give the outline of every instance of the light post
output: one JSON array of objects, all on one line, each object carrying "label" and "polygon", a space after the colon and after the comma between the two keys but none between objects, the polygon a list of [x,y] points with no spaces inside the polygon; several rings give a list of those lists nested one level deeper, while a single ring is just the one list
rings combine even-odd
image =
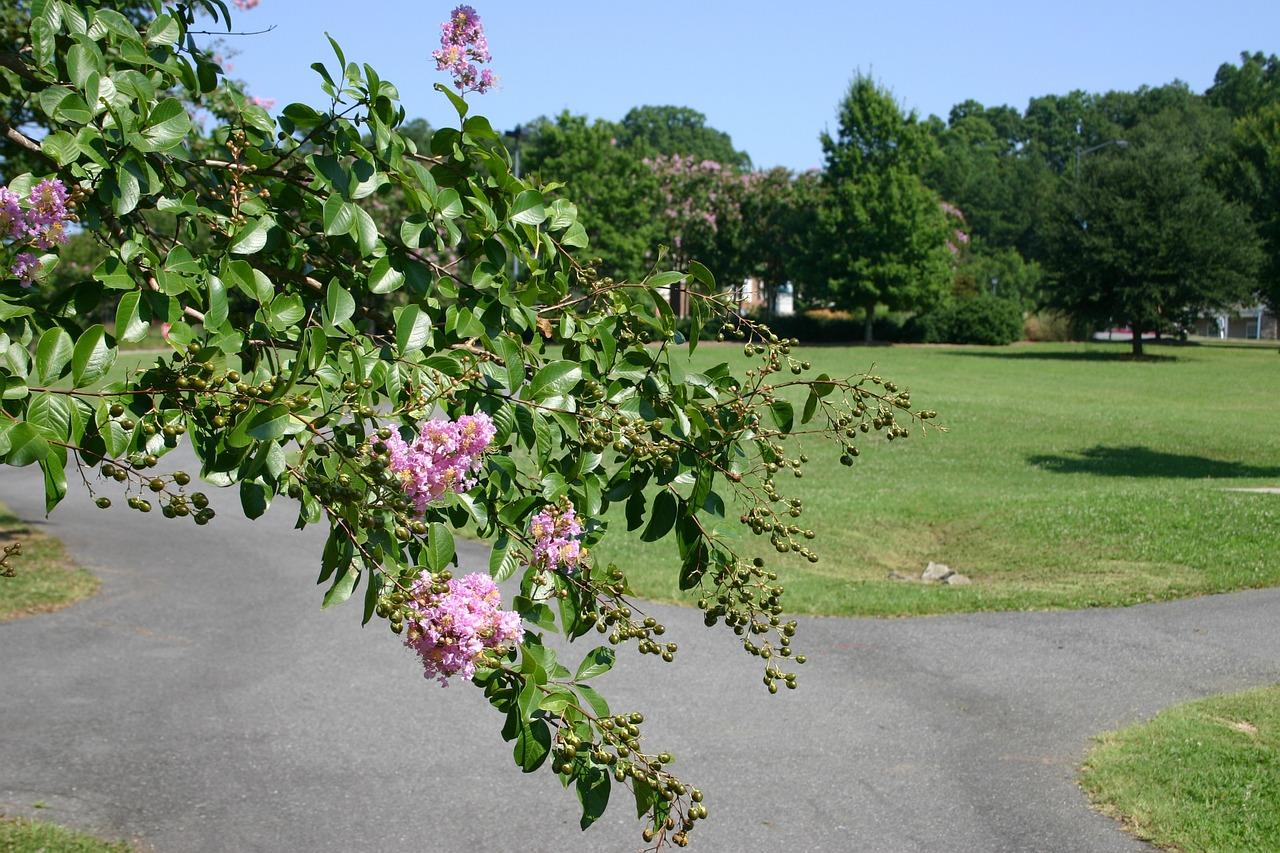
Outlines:
[{"label": "light post", "polygon": [[1081,160],[1084,156],[1111,145],[1115,145],[1118,147],[1128,147],[1129,141],[1122,139],[1111,140],[1086,148],[1082,148],[1078,145],[1075,149],[1075,179],[1078,184],[1080,177]]}]

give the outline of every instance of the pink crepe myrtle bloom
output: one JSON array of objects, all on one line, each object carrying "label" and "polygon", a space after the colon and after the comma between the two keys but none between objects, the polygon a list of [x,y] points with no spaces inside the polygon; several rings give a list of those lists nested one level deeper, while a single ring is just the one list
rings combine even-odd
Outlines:
[{"label": "pink crepe myrtle bloom", "polygon": [[470,5],[459,5],[452,12],[448,20],[441,24],[441,47],[431,53],[436,62],[438,70],[449,71],[454,78],[454,85],[461,92],[473,91],[482,94],[492,88],[498,80],[490,69],[479,70],[478,65],[490,62],[491,58],[483,26],[477,13]]},{"label": "pink crepe myrtle bloom", "polygon": [[448,591],[442,594],[432,592],[433,580],[430,572],[423,572],[414,580],[407,605],[411,614],[407,620],[405,644],[417,652],[423,664],[425,677],[436,677],[442,686],[448,686],[450,676],[458,675],[469,680],[475,673],[477,656],[487,649],[501,649],[518,644],[523,638],[524,629],[518,613],[502,609],[501,597],[492,577],[484,573],[474,573],[447,581]]},{"label": "pink crepe myrtle bloom", "polygon": [[38,264],[38,260],[35,255],[27,252],[18,254],[10,270],[12,275],[17,278],[23,287],[31,287]]},{"label": "pink crepe myrtle bloom", "polygon": [[565,500],[559,504],[546,506],[531,519],[529,531],[534,540],[532,551],[532,565],[549,570],[560,570],[567,574],[573,573],[585,555],[580,540],[583,531],[573,506]]},{"label": "pink crepe myrtle bloom", "polygon": [[250,96],[249,100],[252,105],[262,108],[266,110],[271,110],[277,104],[275,99],[259,97],[260,96]]},{"label": "pink crepe myrtle bloom", "polygon": [[413,502],[417,513],[422,514],[429,504],[448,492],[463,493],[476,484],[476,475],[482,464],[482,456],[495,436],[496,429],[491,418],[485,413],[461,416],[457,421],[435,418],[423,423],[411,441],[405,441],[396,431],[385,441],[391,470],[399,475],[405,491]]}]

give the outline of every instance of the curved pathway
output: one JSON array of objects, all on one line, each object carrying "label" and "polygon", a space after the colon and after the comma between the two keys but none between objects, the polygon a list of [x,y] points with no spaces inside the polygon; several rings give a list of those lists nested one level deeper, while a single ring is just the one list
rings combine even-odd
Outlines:
[{"label": "curved pathway", "polygon": [[[632,805],[620,796],[598,826],[578,832],[576,799],[547,772],[523,778],[498,735],[501,718],[467,685],[443,689],[422,678],[412,656],[383,628],[360,629],[358,603],[322,613],[315,586],[321,531],[292,532],[293,510],[283,502],[255,524],[239,518],[230,492],[214,496],[221,515],[209,527],[93,507],[84,494],[73,494],[46,524],[104,582],[99,596],[61,612],[0,625],[0,811],[20,812],[41,801],[48,819],[133,839],[161,853],[196,851],[633,851],[641,847]],[[1280,681],[1280,588],[1117,610],[989,614],[904,620],[804,619],[796,645],[810,655],[798,691],[771,697],[761,688],[758,661],[743,655],[725,630],[707,631],[694,611],[655,606],[682,649],[674,665],[626,654],[601,684],[618,710],[645,709],[649,742],[675,751],[681,773],[706,790],[711,818],[691,836],[698,851],[1134,851],[1147,849],[1088,808],[1073,780],[1092,734],[1137,720],[1180,700]],[[42,516],[40,482],[31,470],[0,473],[0,498],[26,519]],[[464,565],[484,565],[482,550],[463,544]]]}]

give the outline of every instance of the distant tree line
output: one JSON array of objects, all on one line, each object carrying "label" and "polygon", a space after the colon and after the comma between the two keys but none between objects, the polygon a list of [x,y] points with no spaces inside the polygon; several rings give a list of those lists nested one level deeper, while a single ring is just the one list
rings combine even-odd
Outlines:
[{"label": "distant tree line", "polygon": [[[1247,52],[1219,68],[1212,86],[1198,95],[1182,82],[1100,94],[1079,91],[1033,98],[1024,110],[964,101],[943,118],[907,111],[881,83],[857,73],[837,108],[833,130],[821,134],[824,168],[797,174],[783,168],[761,170],[701,113],[683,106],[641,106],[615,122],[567,113],[528,121],[506,143],[519,149],[523,173],[563,184],[576,203],[603,275],[637,279],[658,262],[651,247],[664,244],[676,265],[697,259],[713,270],[726,287],[750,277],[761,283],[768,311],[780,286],[793,284],[798,306],[848,311],[862,322],[862,337],[872,339],[878,310],[936,318],[1044,310],[1059,312],[1084,330],[1118,324],[1132,328],[1137,353],[1143,332],[1173,333],[1206,311],[1263,300],[1280,307],[1280,58]],[[420,119],[407,129],[427,148],[432,129]],[[921,322],[916,328],[947,336],[955,323]]]}]

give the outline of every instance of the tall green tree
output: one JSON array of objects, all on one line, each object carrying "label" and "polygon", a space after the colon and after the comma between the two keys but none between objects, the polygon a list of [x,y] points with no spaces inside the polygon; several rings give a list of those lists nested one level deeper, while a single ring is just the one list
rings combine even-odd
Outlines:
[{"label": "tall green tree", "polygon": [[1260,293],[1275,309],[1280,310],[1280,100],[1236,120],[1232,129],[1230,141],[1220,160],[1219,171],[1222,185],[1231,197],[1247,205],[1252,212],[1254,222],[1266,248],[1259,288]]},{"label": "tall green tree", "polygon": [[797,261],[805,255],[807,245],[813,238],[817,214],[817,174],[810,172],[794,175],[787,169],[780,167],[773,169],[753,172],[745,176],[745,186],[741,201],[742,219],[742,253],[746,272],[759,281],[763,289],[767,313],[775,313],[778,288],[803,275],[803,265]]},{"label": "tall green tree", "polygon": [[1240,117],[1257,111],[1270,104],[1280,102],[1280,58],[1274,54],[1266,55],[1260,52],[1242,52],[1240,64],[1223,63],[1216,72],[1214,82],[1204,95],[1213,104],[1227,109],[1233,117]]},{"label": "tall green tree", "polygon": [[548,182],[564,182],[570,195],[580,206],[580,219],[590,238],[591,252],[602,259],[602,272],[617,278],[639,278],[654,261],[651,249],[659,236],[655,214],[657,182],[652,171],[632,152],[620,146],[620,127],[615,123],[563,112],[554,119],[542,117],[524,126],[521,143],[524,172]]},{"label": "tall green tree", "polygon": [[619,143],[645,156],[679,156],[712,161],[741,170],[750,169],[751,161],[748,153],[735,149],[728,133],[707,126],[705,114],[690,108],[666,105],[662,106],[642,106],[631,109],[623,118],[619,127]]},{"label": "tall green tree", "polygon": [[837,133],[833,136],[825,132],[821,136],[826,161],[825,180],[827,190],[818,216],[820,239],[813,242],[816,296],[839,308],[865,311],[865,340],[872,341],[875,308],[882,303],[892,309],[921,309],[944,297],[950,286],[952,259],[946,245],[950,229],[935,194],[925,186],[923,175],[936,153],[935,143],[914,112],[905,113],[890,93],[868,76],[856,75],[839,107]]},{"label": "tall green tree", "polygon": [[1175,137],[1170,121],[1152,123],[1127,149],[1110,149],[1084,161],[1080,180],[1061,196],[1051,235],[1054,249],[1049,259],[1049,306],[1097,324],[1124,323],[1133,331],[1133,355],[1143,354],[1143,333],[1170,329],[1186,322],[1204,310],[1228,306],[1250,297],[1263,253],[1245,206],[1228,201],[1205,176],[1200,151]]}]

